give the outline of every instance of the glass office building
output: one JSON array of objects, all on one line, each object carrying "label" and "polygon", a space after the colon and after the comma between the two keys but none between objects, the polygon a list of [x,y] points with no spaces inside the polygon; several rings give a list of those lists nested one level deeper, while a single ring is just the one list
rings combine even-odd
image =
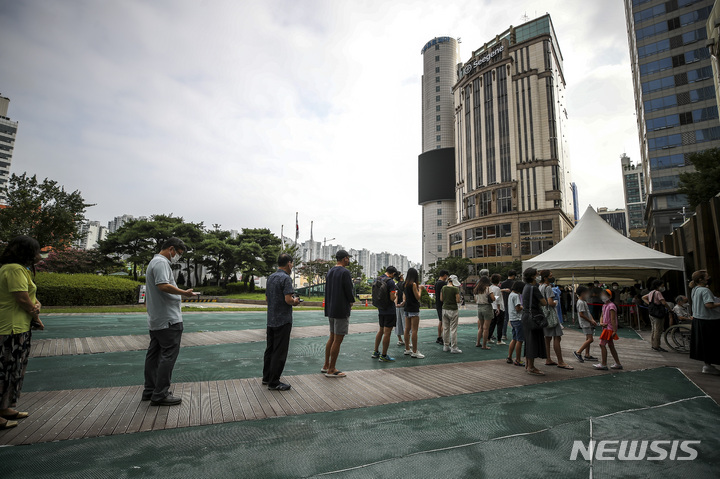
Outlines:
[{"label": "glass office building", "polygon": [[707,39],[706,23],[713,6],[713,0],[624,0],[642,165],[648,194],[644,214],[650,247],[654,246],[683,222],[682,208],[688,205],[686,197],[678,192],[679,174],[694,170],[689,158],[691,153],[720,146],[720,127],[710,54],[706,45]]}]

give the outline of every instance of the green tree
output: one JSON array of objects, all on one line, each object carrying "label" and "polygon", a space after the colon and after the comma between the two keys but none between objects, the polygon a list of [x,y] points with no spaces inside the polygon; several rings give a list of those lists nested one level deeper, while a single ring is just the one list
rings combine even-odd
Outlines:
[{"label": "green tree", "polygon": [[68,248],[63,250],[53,250],[40,262],[36,265],[37,271],[43,272],[64,273],[68,274],[97,273],[107,274],[113,272],[124,270],[122,263],[104,254],[97,250],[85,250],[72,248]]},{"label": "green tree", "polygon": [[205,237],[198,246],[196,253],[201,258],[200,263],[207,267],[210,273],[215,280],[217,286],[220,286],[222,281],[237,271],[237,265],[236,256],[238,252],[238,246],[230,241],[230,232],[217,229],[206,232]]},{"label": "green tree", "polygon": [[304,262],[298,270],[299,274],[307,279],[309,286],[315,285],[324,280],[328,272],[335,264],[335,262],[330,260],[316,259]]},{"label": "green tree", "polygon": [[276,270],[277,266],[277,259],[281,250],[281,240],[268,229],[264,228],[253,229],[251,228],[244,228],[237,239],[240,247],[237,258],[240,270],[243,275],[243,282],[247,284],[250,291],[254,291],[254,276],[268,276]]},{"label": "green tree", "polygon": [[462,284],[463,284],[469,275],[469,266],[473,265],[470,259],[463,257],[448,257],[440,259],[435,263],[430,265],[428,273],[430,279],[433,283],[437,280],[439,271],[444,269],[448,271],[450,275],[456,275]]},{"label": "green tree", "polygon": [[24,173],[19,176],[13,174],[4,190],[7,200],[7,207],[0,210],[0,241],[6,242],[18,235],[27,235],[36,239],[42,247],[50,247],[62,249],[68,246],[74,241],[81,238],[79,227],[85,220],[85,210],[92,205],[86,203],[79,191],[68,192],[55,181],[46,179],[40,182],[35,175],[31,177]]},{"label": "green tree", "polygon": [[694,210],[699,205],[709,200],[720,192],[720,148],[713,148],[699,152],[692,153],[688,156],[690,161],[694,166],[696,171],[683,173],[679,174],[679,192],[686,195],[691,209]]},{"label": "green tree", "polygon": [[147,237],[146,233],[147,229],[145,220],[130,220],[115,232],[109,234],[106,239],[99,242],[99,250],[104,254],[123,259],[132,265],[132,272],[134,280],[138,280],[138,265],[145,265],[151,260],[154,253],[153,247],[154,243],[152,239]]}]

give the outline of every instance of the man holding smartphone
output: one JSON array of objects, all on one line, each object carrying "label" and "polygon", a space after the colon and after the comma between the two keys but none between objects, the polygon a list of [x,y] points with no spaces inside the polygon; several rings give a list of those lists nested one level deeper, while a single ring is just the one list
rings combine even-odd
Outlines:
[{"label": "man holding smartphone", "polygon": [[181,296],[191,298],[196,296],[192,289],[182,290],[177,287],[171,265],[179,262],[181,255],[188,249],[183,241],[174,237],[167,240],[163,245],[160,252],[149,263],[146,273],[146,299],[150,340],[145,363],[145,383],[142,401],[150,400],[152,406],[170,406],[180,404],[182,400],[169,392],[170,383],[173,370],[179,352],[183,327],[181,308]]},{"label": "man holding smartphone", "polygon": [[287,357],[292,327],[292,308],[300,303],[300,299],[295,293],[290,275],[293,267],[293,259],[289,254],[283,253],[278,258],[278,271],[269,276],[266,287],[267,313],[267,345],[264,355],[263,377],[262,381],[263,385],[267,385],[269,390],[286,391],[291,389],[290,385],[280,381]]}]

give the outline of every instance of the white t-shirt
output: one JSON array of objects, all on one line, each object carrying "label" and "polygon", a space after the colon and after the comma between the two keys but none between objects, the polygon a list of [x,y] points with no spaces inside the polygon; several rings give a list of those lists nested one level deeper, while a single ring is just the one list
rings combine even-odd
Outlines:
[{"label": "white t-shirt", "polygon": [[522,305],[522,296],[514,291],[510,293],[508,300],[508,304],[509,318],[511,322],[516,321],[521,321],[522,316],[522,312],[517,312],[516,308],[518,305]]},{"label": "white t-shirt", "polygon": [[580,314],[584,312],[587,317],[592,317],[589,311],[588,305],[587,305],[586,301],[582,300],[583,299],[578,299],[577,303],[578,321],[581,328],[592,327],[591,323],[583,318]]},{"label": "white t-shirt", "polygon": [[491,305],[493,305],[493,309],[499,309],[500,311],[504,311],[504,303],[500,287],[496,285],[490,285],[490,291],[495,295],[495,302]]}]

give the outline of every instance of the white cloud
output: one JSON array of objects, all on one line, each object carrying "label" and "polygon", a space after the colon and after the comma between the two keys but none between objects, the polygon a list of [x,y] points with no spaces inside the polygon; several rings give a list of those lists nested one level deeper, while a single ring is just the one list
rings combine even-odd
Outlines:
[{"label": "white cloud", "polygon": [[124,213],[139,215],[170,213],[228,228],[266,226],[279,233],[281,223],[292,232],[295,211],[300,211],[303,238],[309,234],[309,221],[315,220],[315,238],[333,237],[342,245],[401,253],[420,260],[420,209],[417,205],[417,156],[420,151],[420,48],[429,38],[445,34],[463,37],[462,58],[511,24],[521,24],[523,15],[551,13],[565,60],[570,151],[582,204],[623,206],[618,157],[624,150],[637,159],[637,141],[622,4],[591,0],[580,2],[554,1],[501,2],[284,2],[116,2],[10,3],[0,14],[0,91],[11,98],[10,116],[21,121],[12,170],[53,177],[70,189],[80,189],[89,202],[97,203],[88,216],[104,221]]}]

